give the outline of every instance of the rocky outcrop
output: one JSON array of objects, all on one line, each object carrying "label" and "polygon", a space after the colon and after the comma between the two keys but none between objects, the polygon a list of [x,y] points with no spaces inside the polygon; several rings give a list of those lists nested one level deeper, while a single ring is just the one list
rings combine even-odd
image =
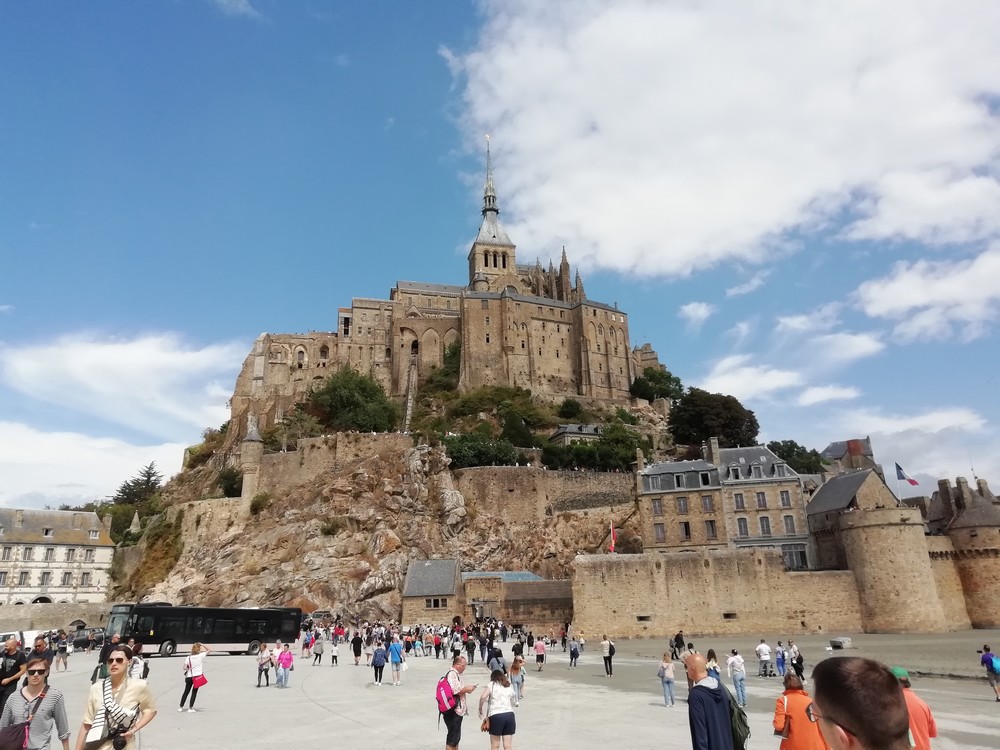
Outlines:
[{"label": "rocky outcrop", "polygon": [[[167,510],[174,518],[180,510],[184,548],[179,560],[165,580],[146,591],[120,592],[124,595],[215,606],[234,602],[244,605],[282,605],[331,608],[354,616],[392,618],[399,616],[403,583],[410,559],[458,557],[464,570],[529,570],[550,578],[567,578],[576,553],[594,551],[604,542],[611,520],[622,523],[628,506],[589,508],[584,511],[514,517],[485,502],[470,502],[457,487],[442,450],[421,445],[394,456],[374,456],[345,471],[324,473],[280,497],[272,497],[267,506],[253,515],[250,500],[232,499],[204,500],[177,504]],[[638,531],[627,527],[619,536],[619,548],[637,545]]]}]

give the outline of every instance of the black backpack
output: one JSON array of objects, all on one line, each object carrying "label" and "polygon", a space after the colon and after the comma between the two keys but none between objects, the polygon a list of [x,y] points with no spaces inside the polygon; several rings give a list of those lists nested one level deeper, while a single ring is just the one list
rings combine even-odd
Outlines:
[{"label": "black backpack", "polygon": [[616,651],[615,647],[613,643],[610,643],[609,648],[609,657],[611,657],[615,656],[616,652]]},{"label": "black backpack", "polygon": [[150,667],[148,661],[144,661],[143,668],[141,676],[142,679],[147,679],[150,671]]}]

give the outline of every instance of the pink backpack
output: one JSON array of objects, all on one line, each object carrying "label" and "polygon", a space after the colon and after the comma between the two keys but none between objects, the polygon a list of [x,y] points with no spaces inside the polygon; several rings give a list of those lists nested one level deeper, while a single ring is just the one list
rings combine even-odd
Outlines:
[{"label": "pink backpack", "polygon": [[440,713],[444,713],[454,708],[458,702],[448,678],[451,670],[437,682],[435,695]]}]

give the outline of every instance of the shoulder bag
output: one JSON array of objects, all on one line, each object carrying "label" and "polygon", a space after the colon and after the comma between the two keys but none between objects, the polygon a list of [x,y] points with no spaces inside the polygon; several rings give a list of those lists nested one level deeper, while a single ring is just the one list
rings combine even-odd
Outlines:
[{"label": "shoulder bag", "polygon": [[43,690],[34,702],[30,712],[26,721],[16,724],[10,726],[0,730],[0,750],[22,750],[28,746],[28,737],[31,723],[40,705],[46,694],[47,688]]},{"label": "shoulder bag", "polygon": [[774,735],[784,738],[788,738],[790,733],[791,721],[791,717],[788,713],[788,705],[787,696],[783,696],[784,706],[784,714],[785,720],[783,730],[779,731],[775,728]]}]

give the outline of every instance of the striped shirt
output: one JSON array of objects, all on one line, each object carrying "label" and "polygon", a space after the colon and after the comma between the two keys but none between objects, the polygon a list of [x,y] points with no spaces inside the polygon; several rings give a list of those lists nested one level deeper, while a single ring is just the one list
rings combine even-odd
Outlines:
[{"label": "striped shirt", "polygon": [[[67,720],[63,695],[57,688],[49,687],[31,723],[28,744],[29,750],[36,750],[49,747],[54,724],[60,740],[69,739],[70,730]],[[5,728],[26,721],[36,700],[29,701],[25,698],[22,689],[11,694],[4,705],[3,712],[0,716],[0,728]]]}]

